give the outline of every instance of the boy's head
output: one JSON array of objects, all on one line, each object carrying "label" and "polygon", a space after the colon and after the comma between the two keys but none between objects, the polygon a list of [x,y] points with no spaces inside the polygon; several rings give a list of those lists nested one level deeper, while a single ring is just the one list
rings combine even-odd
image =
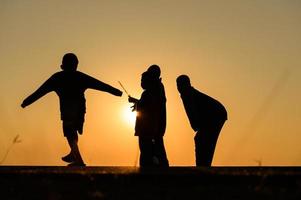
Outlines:
[{"label": "boy's head", "polygon": [[151,85],[152,79],[149,72],[147,71],[145,72],[143,72],[141,76],[141,87],[144,89],[149,89]]},{"label": "boy's head", "polygon": [[191,87],[191,85],[189,77],[186,75],[180,75],[176,80],[177,84],[177,88],[181,95],[182,94],[188,92]]},{"label": "boy's head", "polygon": [[154,64],[150,66],[147,70],[153,78],[158,79],[160,78],[161,71],[159,66],[155,64]]},{"label": "boy's head", "polygon": [[61,69],[65,71],[76,71],[77,69],[78,64],[78,60],[76,55],[72,53],[68,53],[64,55],[62,60]]}]

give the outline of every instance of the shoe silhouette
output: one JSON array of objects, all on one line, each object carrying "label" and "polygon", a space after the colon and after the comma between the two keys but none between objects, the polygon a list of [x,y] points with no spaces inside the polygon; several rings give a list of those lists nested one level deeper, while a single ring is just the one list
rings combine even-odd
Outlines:
[{"label": "shoe silhouette", "polygon": [[64,162],[71,163],[75,161],[75,160],[72,154],[71,153],[63,157],[62,158],[62,159]]}]

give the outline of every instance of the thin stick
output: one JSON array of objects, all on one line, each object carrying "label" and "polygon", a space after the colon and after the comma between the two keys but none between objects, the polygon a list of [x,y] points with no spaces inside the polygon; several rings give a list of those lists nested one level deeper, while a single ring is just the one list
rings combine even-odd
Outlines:
[{"label": "thin stick", "polygon": [[130,95],[129,94],[120,81],[118,81],[118,82],[124,91],[129,97]]}]

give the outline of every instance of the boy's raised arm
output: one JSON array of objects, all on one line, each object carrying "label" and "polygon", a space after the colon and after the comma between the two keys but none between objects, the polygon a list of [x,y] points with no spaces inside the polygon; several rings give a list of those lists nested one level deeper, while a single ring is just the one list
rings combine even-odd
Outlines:
[{"label": "boy's raised arm", "polygon": [[107,92],[116,96],[122,96],[122,91],[120,91],[120,90],[105,83],[94,78],[87,75],[88,88],[89,88],[102,91]]}]

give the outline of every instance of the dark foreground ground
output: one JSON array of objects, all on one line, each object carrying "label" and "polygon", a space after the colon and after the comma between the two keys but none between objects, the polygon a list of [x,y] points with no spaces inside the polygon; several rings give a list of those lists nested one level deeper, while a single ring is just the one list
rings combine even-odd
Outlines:
[{"label": "dark foreground ground", "polygon": [[283,199],[287,200],[292,199],[296,199],[301,200],[301,168],[297,167],[221,167],[205,168],[183,167],[172,167],[168,169],[148,169],[142,170],[138,168],[130,167],[87,167],[83,168],[77,167],[30,167],[2,166],[0,169],[0,199],[54,199],[52,200],[63,199],[149,199],[153,200],[160,199],[208,199],[212,200],[217,199],[265,199]]}]

